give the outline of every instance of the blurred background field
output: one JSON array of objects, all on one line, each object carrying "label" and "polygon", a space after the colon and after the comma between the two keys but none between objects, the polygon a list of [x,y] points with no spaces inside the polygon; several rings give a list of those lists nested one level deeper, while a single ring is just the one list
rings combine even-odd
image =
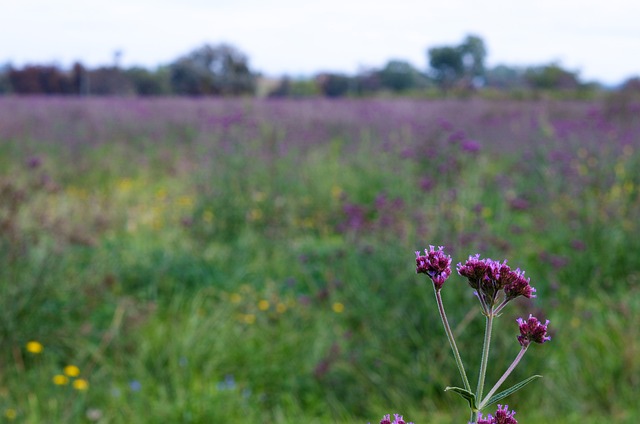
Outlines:
[{"label": "blurred background field", "polygon": [[[476,252],[526,270],[539,298],[510,305],[497,323],[487,381],[492,385],[518,352],[516,318],[530,313],[551,321],[552,342],[531,348],[510,382],[538,373],[545,376],[507,400],[522,423],[566,423],[635,422],[640,379],[640,104],[629,101],[549,101],[318,99],[32,98],[0,97],[0,417],[11,422],[109,423],[206,422],[286,423],[377,422],[384,413],[400,412],[416,423],[465,422],[468,416],[460,399],[442,390],[460,381],[442,330],[430,285],[415,273],[415,250],[443,244],[456,264]],[[468,370],[476,377],[484,323],[470,289],[461,277],[453,275],[442,293]]]}]

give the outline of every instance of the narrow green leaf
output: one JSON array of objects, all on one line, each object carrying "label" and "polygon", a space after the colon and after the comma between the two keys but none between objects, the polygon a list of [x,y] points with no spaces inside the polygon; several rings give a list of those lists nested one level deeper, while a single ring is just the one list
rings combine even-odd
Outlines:
[{"label": "narrow green leaf", "polygon": [[478,410],[477,409],[476,400],[476,395],[473,393],[465,389],[457,387],[447,387],[446,386],[445,391],[452,391],[458,394],[467,400],[471,409],[474,411]]},{"label": "narrow green leaf", "polygon": [[543,376],[539,375],[534,375],[501,392],[496,394],[489,399],[484,402],[480,405],[480,409],[484,409],[486,407],[496,403],[519,390],[526,385],[532,381]]}]

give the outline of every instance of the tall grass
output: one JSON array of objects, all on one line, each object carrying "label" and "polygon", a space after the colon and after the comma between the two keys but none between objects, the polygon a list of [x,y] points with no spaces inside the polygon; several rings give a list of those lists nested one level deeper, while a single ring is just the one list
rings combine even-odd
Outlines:
[{"label": "tall grass", "polygon": [[[370,422],[394,410],[415,422],[465,422],[467,412],[442,388],[458,379],[431,297],[431,288],[415,275],[413,252],[430,244],[445,245],[457,262],[478,251],[494,258],[511,257],[510,265],[524,269],[544,301],[516,305],[494,334],[514,333],[512,338],[497,337],[490,359],[507,364],[518,351],[516,317],[537,307],[537,317],[552,320],[553,340],[543,351],[532,350],[511,380],[542,372],[544,378],[508,400],[523,422],[629,422],[637,415],[636,396],[640,389],[639,202],[640,119],[610,116],[596,103],[495,103],[491,102],[174,100],[3,98],[0,105],[0,413],[17,422],[92,422],[131,423],[174,422]],[[449,313],[462,353],[482,339],[481,321],[462,277],[442,293],[449,305],[461,305]],[[72,363],[82,374],[59,386],[51,380]],[[30,353],[25,345],[34,339],[44,346],[42,353]],[[494,382],[504,371],[491,366],[487,381]],[[78,377],[89,381],[86,391],[72,387]],[[464,358],[470,369],[478,369],[473,357]]]}]

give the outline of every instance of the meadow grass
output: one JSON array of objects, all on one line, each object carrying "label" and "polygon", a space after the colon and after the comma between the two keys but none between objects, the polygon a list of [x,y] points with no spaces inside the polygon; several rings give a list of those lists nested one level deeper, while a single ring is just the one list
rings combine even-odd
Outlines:
[{"label": "meadow grass", "polygon": [[[522,422],[630,422],[637,414],[636,397],[640,389],[640,240],[637,236],[640,223],[640,119],[608,115],[598,103],[365,100],[325,101],[0,98],[0,414],[16,422],[99,422],[108,423],[202,422],[361,423],[378,421],[383,414],[398,412],[415,423],[466,422],[467,410],[443,387],[460,384],[428,285],[414,273],[415,249],[444,244],[457,263],[478,252],[526,270],[540,298],[516,303],[497,324],[490,362],[507,365],[518,351],[516,318],[534,310],[540,319],[550,319],[553,340],[541,349],[532,348],[508,382],[536,374],[545,376],[507,400]],[[443,293],[454,332],[468,370],[478,370],[476,347],[482,338],[482,319],[464,279],[454,274]],[[486,379],[491,385],[505,370],[491,365]],[[42,344],[40,353],[26,348],[31,340]],[[69,364],[79,368],[77,377],[64,373]]]}]

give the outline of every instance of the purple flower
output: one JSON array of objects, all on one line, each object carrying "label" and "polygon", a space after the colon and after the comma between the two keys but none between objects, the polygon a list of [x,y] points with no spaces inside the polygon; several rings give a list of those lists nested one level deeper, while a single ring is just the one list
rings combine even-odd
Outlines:
[{"label": "purple flower", "polygon": [[508,411],[508,406],[506,405],[503,406],[499,405],[494,417],[490,414],[485,418],[483,418],[481,412],[478,416],[477,424],[517,424],[517,420],[513,416],[515,415],[515,411]]},{"label": "purple flower", "polygon": [[534,317],[530,314],[528,319],[526,321],[521,318],[516,319],[519,325],[520,334],[517,338],[522,347],[527,347],[532,341],[541,344],[552,339],[547,334],[548,319],[543,325],[536,317]]},{"label": "purple flower", "polygon": [[466,135],[464,131],[460,130],[458,130],[454,132],[448,137],[448,141],[451,143],[457,143],[462,141],[466,139]]},{"label": "purple flower", "polygon": [[401,415],[397,414],[394,414],[394,421],[392,422],[390,418],[390,414],[386,414],[380,422],[380,424],[414,424],[412,423],[406,423]]},{"label": "purple flower", "polygon": [[33,156],[29,158],[28,157],[26,164],[28,168],[34,169],[39,168],[42,164],[43,162],[41,158],[37,156]]},{"label": "purple flower", "polygon": [[506,300],[509,301],[519,296],[524,296],[528,298],[534,297],[535,289],[529,285],[529,279],[525,279],[524,272],[519,269],[513,270],[506,264],[506,260],[501,263],[488,258],[484,259],[480,259],[479,253],[469,257],[465,264],[459,263],[457,266],[457,270],[460,275],[467,278],[470,286],[476,290],[481,302],[489,308],[496,303],[499,290],[504,290],[505,294]]},{"label": "purple flower", "polygon": [[480,254],[475,254],[477,255],[470,256],[464,265],[458,262],[457,269],[458,274],[467,278],[470,286],[476,290],[478,290],[481,282],[488,274],[491,264],[493,261],[485,259],[480,259]]},{"label": "purple flower", "polygon": [[534,293],[536,292],[535,288],[530,286],[530,279],[524,277],[524,272],[517,268],[516,271],[510,271],[505,277],[504,281],[505,283],[504,288],[505,294],[509,300],[513,299],[519,296],[523,296],[527,298],[531,298],[536,297]]},{"label": "purple flower", "polygon": [[479,151],[481,146],[478,142],[474,140],[469,139],[464,141],[463,142],[461,146],[462,150],[471,153],[475,153]]},{"label": "purple flower", "polygon": [[424,177],[420,179],[419,184],[421,190],[427,192],[431,191],[435,185],[433,180],[428,177]]},{"label": "purple flower", "polygon": [[447,255],[443,251],[443,247],[439,245],[438,250],[435,250],[434,246],[429,246],[429,250],[425,249],[425,255],[420,255],[420,251],[416,251],[416,272],[427,274],[432,280],[437,291],[440,290],[445,282],[451,274],[451,257]]}]

